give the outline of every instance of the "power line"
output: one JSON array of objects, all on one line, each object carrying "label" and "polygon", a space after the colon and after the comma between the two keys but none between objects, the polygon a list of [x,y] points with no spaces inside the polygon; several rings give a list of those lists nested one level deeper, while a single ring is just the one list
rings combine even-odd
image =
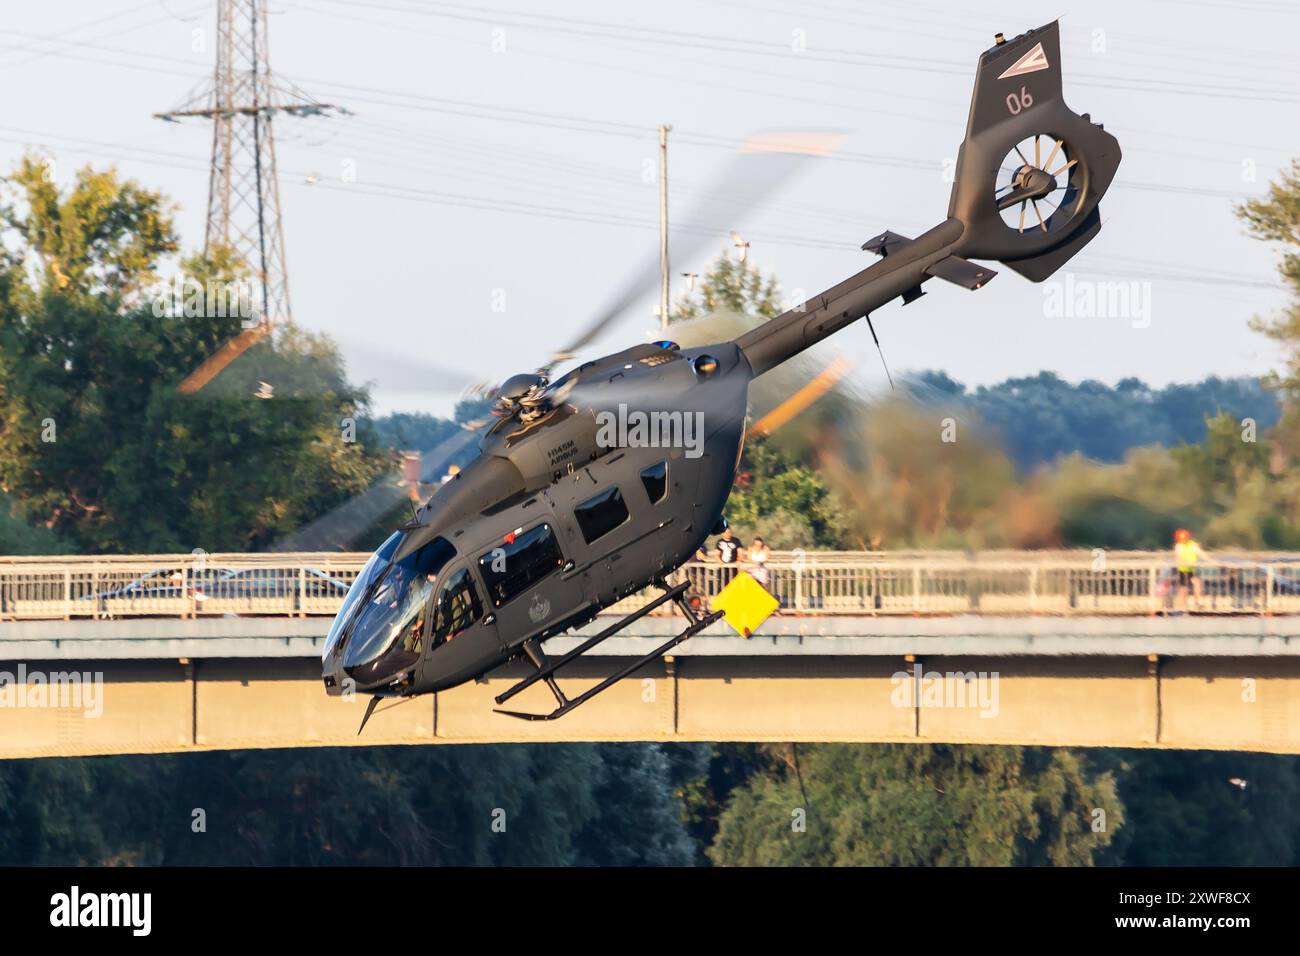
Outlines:
[{"label": "power line", "polygon": [[[309,79],[314,84],[343,91],[359,102],[481,119],[629,138],[645,136],[654,130],[651,126],[512,107],[416,94],[345,83],[323,78]],[[1250,194],[1165,184],[1121,183],[1121,188],[1149,188],[1161,191],[1243,199]],[[838,161],[864,161],[907,168],[934,168],[908,158],[843,152],[831,158]],[[152,67],[65,53],[67,57],[97,63],[175,75],[173,71]],[[684,133],[696,141],[733,148],[737,141],[723,137]],[[140,52],[81,41],[67,41],[76,45],[95,47],[137,57]],[[1132,132],[1180,139],[1198,139],[1182,134],[1166,134],[1144,127]],[[191,61],[182,58],[151,55],[151,59],[191,65]],[[1280,152],[1289,152],[1277,147],[1233,143],[1234,146]],[[415,99],[420,105],[399,101],[404,99]],[[1205,142],[1223,144],[1217,140],[1200,138]],[[381,96],[357,96],[357,93]],[[383,96],[400,98],[386,100]]]},{"label": "power line", "polygon": [[[130,15],[146,8],[156,6],[156,0],[144,0],[146,1],[130,8],[90,20],[67,28],[57,35],[38,36],[28,43],[12,47],[6,52],[23,52],[32,50],[39,45],[49,43],[63,45],[68,43],[66,36],[117,19]],[[31,56],[9,63],[0,64],[0,68],[6,69],[33,61],[55,53],[58,50],[41,50]],[[104,36],[113,36],[157,22],[165,17],[152,19],[142,24]]]},{"label": "power line", "polygon": [[[790,51],[782,44],[695,32],[673,31],[642,27],[628,27],[610,22],[445,3],[432,3],[421,7],[397,6],[361,0],[316,0],[327,3],[345,3],[349,6],[495,25],[507,24],[597,39],[751,55],[789,59]],[[1075,70],[1072,83],[1132,92],[1137,87],[1149,92],[1236,99],[1248,95],[1259,101],[1300,103],[1300,92],[1275,88],[1226,86],[1195,81],[1176,81],[1150,77],[1100,77]],[[853,49],[826,48],[806,51],[799,56],[817,62],[911,70],[949,75],[970,76],[970,65],[958,61],[893,54],[868,53]]]},{"label": "power line", "polygon": [[[647,232],[658,227],[654,217],[613,213],[597,210],[574,210],[569,207],[519,201],[452,191],[423,189],[388,183],[335,183],[325,180],[310,186],[294,183],[307,188],[496,212],[514,213],[535,218],[637,228]],[[1200,270],[1179,273],[1180,263],[1159,263],[1160,269],[1137,270],[1138,277],[1190,282],[1200,284],[1276,290],[1279,284],[1239,274],[1222,273],[1217,275]],[[3,141],[29,143],[31,137],[86,143],[126,153],[128,159],[133,152],[160,157],[154,160],[140,159],[136,161],[193,169],[205,168],[193,163],[189,155],[1,126],[4,129],[24,134],[23,138],[0,136]],[[757,232],[751,237],[754,241],[806,248],[845,251],[856,244],[797,234]],[[683,227],[681,231],[724,236],[729,225],[720,224],[716,227]],[[1095,274],[1134,275],[1134,270],[1119,267],[1103,271],[1093,270]],[[309,174],[305,170],[288,171],[301,180]]]}]

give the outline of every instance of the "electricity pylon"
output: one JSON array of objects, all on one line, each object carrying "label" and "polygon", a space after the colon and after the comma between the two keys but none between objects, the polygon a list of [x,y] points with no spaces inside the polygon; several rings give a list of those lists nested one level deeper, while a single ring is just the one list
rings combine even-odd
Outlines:
[{"label": "electricity pylon", "polygon": [[322,115],[338,108],[312,99],[296,87],[273,80],[269,56],[266,0],[218,0],[215,71],[212,84],[177,108],[155,116],[172,123],[193,117],[211,119],[213,127],[209,192],[204,254],[224,245],[253,273],[258,286],[255,302],[257,320],[194,371],[180,386],[181,392],[196,392],[232,361],[291,315],[272,121],[278,112],[298,116]]}]

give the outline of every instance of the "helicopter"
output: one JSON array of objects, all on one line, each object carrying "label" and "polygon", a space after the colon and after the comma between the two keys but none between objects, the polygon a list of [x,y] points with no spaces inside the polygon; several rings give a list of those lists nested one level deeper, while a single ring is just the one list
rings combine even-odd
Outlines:
[{"label": "helicopter", "polygon": [[[326,638],[321,660],[327,694],[371,694],[361,730],[381,700],[438,692],[480,678],[507,662],[526,658],[533,670],[495,698],[498,707],[539,681],[549,687],[557,706],[547,713],[497,711],[527,721],[562,717],[721,618],[723,612],[698,609],[685,583],[670,585],[667,578],[725,526],[723,511],[738,468],[746,431],[748,391],[751,381],[862,318],[871,326],[871,313],[899,297],[905,307],[920,298],[931,277],[978,291],[998,273],[975,260],[996,260],[1033,282],[1046,280],[1096,236],[1101,226],[1099,204],[1121,162],[1119,142],[1086,114],[1075,114],[1062,101],[1059,26],[1053,22],[1008,40],[1001,33],[979,57],[966,134],[959,149],[946,219],[914,239],[887,230],[861,245],[879,258],[864,270],[730,341],[686,348],[668,340],[642,344],[579,365],[552,382],[546,370],[509,377],[497,390],[495,422],[482,433],[477,456],[439,487],[373,554],[352,584]],[[665,603],[685,617],[682,631],[574,698],[566,696],[555,677],[565,666]],[[554,659],[542,649],[548,639],[590,622],[605,608],[647,587],[659,594]]]}]

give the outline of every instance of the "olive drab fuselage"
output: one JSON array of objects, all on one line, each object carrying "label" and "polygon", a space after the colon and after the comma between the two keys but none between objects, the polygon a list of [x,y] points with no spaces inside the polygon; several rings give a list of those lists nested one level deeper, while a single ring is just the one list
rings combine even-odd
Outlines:
[{"label": "olive drab fuselage", "polygon": [[[387,672],[350,673],[356,691],[418,693],[442,690],[474,678],[520,654],[525,640],[542,640],[590,620],[604,608],[666,576],[692,557],[718,524],[739,463],[746,417],[749,367],[733,343],[688,350],[644,344],[579,367],[551,388],[569,394],[533,420],[500,419],[481,440],[479,456],[436,490],[404,532],[392,556],[394,564],[438,537],[451,544],[456,554],[437,571],[437,582],[450,581],[467,570],[479,606],[467,627],[441,635],[427,623],[418,663]],[[544,524],[551,530],[561,558],[550,572],[500,601],[489,579],[494,567],[509,564],[509,544]],[[615,488],[628,516],[589,542],[575,510]],[[707,374],[696,370],[699,355],[712,360]],[[663,469],[663,492],[658,494],[658,470]],[[331,690],[344,684],[339,673]]]}]

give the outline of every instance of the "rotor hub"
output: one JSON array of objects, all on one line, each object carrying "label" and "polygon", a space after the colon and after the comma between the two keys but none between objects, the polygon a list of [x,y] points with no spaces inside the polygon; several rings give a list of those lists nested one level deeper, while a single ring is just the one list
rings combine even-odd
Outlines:
[{"label": "rotor hub", "polygon": [[1006,225],[1023,235],[1027,229],[1044,232],[1063,227],[1073,217],[1081,202],[1086,174],[1080,167],[1071,147],[1064,139],[1044,133],[1038,133],[1013,145],[1004,158],[994,184],[994,201]]},{"label": "rotor hub", "polygon": [[1017,171],[1013,180],[1022,199],[1036,200],[1046,198],[1056,187],[1056,180],[1044,169],[1030,165],[1022,165]]}]

